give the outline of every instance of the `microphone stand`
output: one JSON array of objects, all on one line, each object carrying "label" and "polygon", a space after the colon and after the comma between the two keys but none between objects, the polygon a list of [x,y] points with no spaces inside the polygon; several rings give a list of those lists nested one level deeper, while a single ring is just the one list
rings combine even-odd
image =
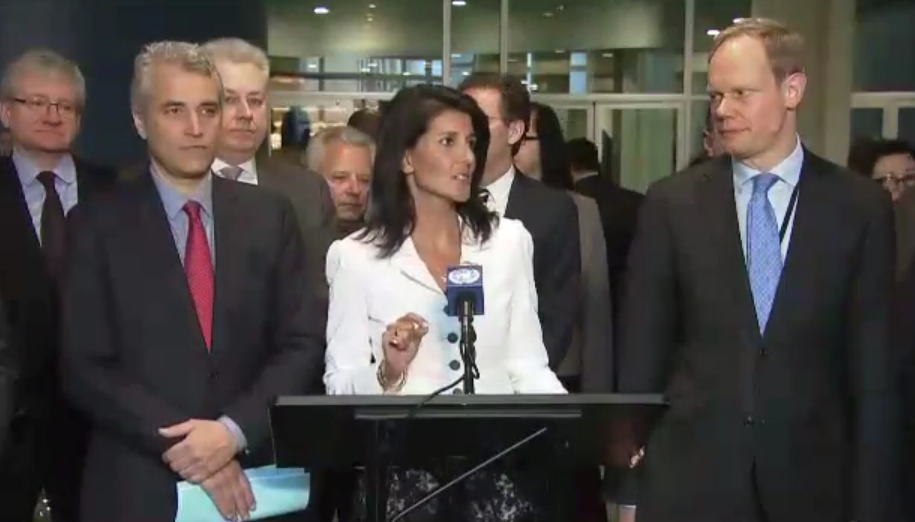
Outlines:
[{"label": "microphone stand", "polygon": [[476,334],[473,325],[473,301],[470,299],[462,299],[459,311],[459,317],[461,332],[460,345],[464,376],[463,377],[463,390],[464,394],[475,394],[475,361],[476,355],[474,341],[475,343]]}]

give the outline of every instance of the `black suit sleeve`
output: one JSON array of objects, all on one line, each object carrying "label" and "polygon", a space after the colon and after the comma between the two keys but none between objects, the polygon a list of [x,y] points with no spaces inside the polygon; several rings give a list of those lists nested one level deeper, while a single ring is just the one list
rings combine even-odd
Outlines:
[{"label": "black suit sleeve", "polygon": [[676,330],[678,322],[677,297],[677,280],[675,270],[674,245],[667,204],[657,187],[652,187],[643,203],[628,261],[628,274],[624,292],[618,352],[619,392],[624,393],[661,393],[666,389],[671,363],[676,350]]},{"label": "black suit sleeve", "polygon": [[123,370],[119,363],[119,337],[131,333],[115,331],[113,319],[115,312],[104,259],[104,249],[97,228],[98,224],[78,207],[70,212],[68,222],[68,263],[63,293],[62,358],[62,375],[64,389],[78,407],[86,413],[95,426],[108,433],[122,438],[134,447],[160,455],[174,443],[159,435],[158,429],[188,420],[189,416],[159,398],[141,382]]},{"label": "black suit sleeve", "polygon": [[888,197],[884,198],[871,215],[864,238],[857,250],[858,262],[853,278],[847,315],[848,365],[853,418],[853,508],[852,519],[861,522],[884,520],[892,520],[896,486],[894,462],[897,458],[898,416],[898,389],[892,365],[893,354],[888,336],[888,317],[895,276],[895,238],[893,210]]},{"label": "black suit sleeve", "polygon": [[535,274],[538,296],[539,315],[543,332],[544,343],[548,353],[551,368],[555,369],[564,359],[570,347],[579,304],[581,269],[581,256],[578,214],[574,203],[570,196],[565,196],[556,200],[562,204],[557,205],[555,224],[541,245],[536,245],[534,253]]},{"label": "black suit sleeve", "polygon": [[326,323],[326,309],[321,298],[309,288],[310,281],[307,277],[302,239],[291,205],[283,198],[282,225],[280,251],[275,254],[276,266],[272,280],[274,300],[274,307],[270,312],[271,320],[268,349],[272,353],[256,381],[226,409],[225,414],[238,424],[245,435],[249,447],[259,447],[270,437],[269,408],[277,396],[307,393],[309,384],[308,377],[316,372],[315,366],[320,364],[323,353],[324,330]]},{"label": "black suit sleeve", "polygon": [[15,385],[18,373],[17,356],[14,351],[14,345],[11,338],[12,334],[9,326],[5,308],[0,301],[0,450],[4,447],[9,424],[13,414]]}]

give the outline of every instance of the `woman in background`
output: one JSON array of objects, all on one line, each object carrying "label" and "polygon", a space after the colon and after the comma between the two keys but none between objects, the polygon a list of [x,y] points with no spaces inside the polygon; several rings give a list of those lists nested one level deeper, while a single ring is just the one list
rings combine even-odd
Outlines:
[{"label": "woman in background", "polygon": [[[422,85],[403,89],[393,99],[382,120],[372,179],[372,201],[363,230],[332,244],[327,257],[327,275],[330,289],[325,382],[328,394],[409,394],[423,396],[442,388],[457,388],[464,370],[458,343],[458,319],[445,315],[445,284],[448,267],[464,263],[482,265],[484,277],[485,315],[475,317],[477,394],[564,393],[564,388],[550,368],[536,311],[537,298],[533,278],[531,236],[518,221],[496,218],[478,198],[489,136],[487,119],[471,98],[445,86]],[[543,475],[529,476],[508,467],[473,475],[458,491],[458,520],[485,522],[541,521],[553,513],[549,482]],[[403,509],[449,479],[436,469],[393,469],[388,479],[388,517]],[[410,522],[452,520],[436,499],[407,517]],[[365,518],[361,498],[356,505],[357,520]]]},{"label": "woman in background", "polygon": [[612,392],[613,369],[612,346],[611,296],[606,245],[597,202],[592,199],[573,192],[573,181],[565,147],[565,141],[558,117],[550,107],[539,103],[532,103],[531,125],[514,160],[519,170],[551,187],[568,192],[578,208],[582,267],[581,268],[582,303],[571,347],[565,359],[560,365],[557,372],[570,391],[601,392]]},{"label": "woman in background", "polygon": [[[515,160],[519,170],[551,187],[568,192],[578,208],[581,252],[581,304],[569,352],[556,372],[569,390],[592,393],[613,391],[613,371],[611,290],[605,238],[598,206],[594,200],[573,191],[573,179],[566,149],[566,143],[559,119],[553,109],[543,104],[533,102],[530,126]],[[607,518],[601,488],[600,470],[594,468],[581,470],[574,475],[578,513],[576,520],[580,522],[604,522]]]}]

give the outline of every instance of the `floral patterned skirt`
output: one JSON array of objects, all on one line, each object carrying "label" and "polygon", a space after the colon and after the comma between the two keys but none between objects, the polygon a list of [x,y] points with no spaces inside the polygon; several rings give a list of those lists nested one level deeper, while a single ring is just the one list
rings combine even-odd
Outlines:
[{"label": "floral patterned skirt", "polygon": [[[404,518],[403,522],[550,522],[569,519],[558,515],[566,504],[571,493],[565,480],[557,481],[558,476],[540,470],[522,469],[506,466],[495,466],[477,472],[440,496],[420,507]],[[454,472],[447,474],[441,469],[408,469],[392,468],[387,475],[387,518],[393,517],[454,477]],[[366,481],[363,473],[359,479],[353,512],[355,521],[365,522]]]}]

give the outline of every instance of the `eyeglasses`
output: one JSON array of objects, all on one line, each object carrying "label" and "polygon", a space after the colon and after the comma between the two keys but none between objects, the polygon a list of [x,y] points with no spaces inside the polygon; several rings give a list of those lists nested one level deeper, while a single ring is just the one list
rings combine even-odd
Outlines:
[{"label": "eyeglasses", "polygon": [[60,116],[72,117],[78,113],[79,109],[75,103],[65,100],[60,100],[56,102],[52,102],[47,98],[39,96],[25,98],[12,98],[13,101],[23,105],[30,110],[36,112],[42,112],[49,113],[52,107],[55,108]]},{"label": "eyeglasses", "polygon": [[872,178],[876,182],[882,185],[887,186],[901,185],[908,186],[915,185],[915,170],[908,170],[903,172],[889,172],[875,173]]}]

